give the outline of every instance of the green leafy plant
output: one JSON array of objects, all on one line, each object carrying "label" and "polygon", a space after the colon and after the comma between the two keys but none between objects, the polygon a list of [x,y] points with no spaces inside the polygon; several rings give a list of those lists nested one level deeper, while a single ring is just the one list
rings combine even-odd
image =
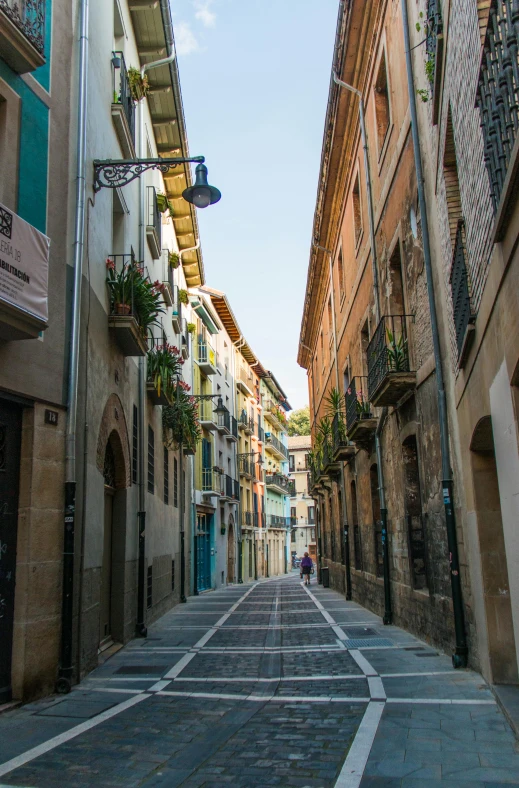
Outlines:
[{"label": "green leafy plant", "polygon": [[170,399],[175,387],[175,378],[181,374],[181,369],[184,362],[177,347],[165,343],[149,350],[147,356],[147,374],[148,380],[152,382],[159,396],[162,389]]},{"label": "green leafy plant", "polygon": [[388,370],[391,372],[400,372],[409,370],[409,364],[408,341],[403,333],[397,338],[395,334],[386,328]]},{"label": "green leafy plant", "polygon": [[429,100],[429,91],[425,89],[417,89],[417,93],[423,103],[427,103]]},{"label": "green leafy plant", "polygon": [[162,408],[163,439],[166,447],[177,449],[181,446],[195,451],[201,436],[197,402],[190,393],[190,386],[180,379],[175,385],[172,394],[172,404]]},{"label": "green leafy plant", "polygon": [[340,443],[347,442],[346,424],[345,420],[344,399],[339,389],[333,387],[325,398],[326,411],[326,415],[332,419],[332,429],[334,433],[334,438],[338,439]]},{"label": "green leafy plant", "polygon": [[158,315],[165,312],[163,297],[164,285],[158,281],[153,283],[144,274],[140,264],[134,261],[124,265],[117,271],[115,261],[108,257],[106,262],[107,272],[107,284],[110,296],[110,308],[112,313],[132,314],[136,319],[144,336],[150,326],[157,323]]},{"label": "green leafy plant", "polygon": [[142,76],[140,70],[134,67],[129,67],[127,74],[133,100],[137,102],[141,100],[148,95],[150,89],[149,82],[147,75]]},{"label": "green leafy plant", "polygon": [[178,294],[179,302],[187,306],[189,302],[188,297],[188,291],[185,289],[179,289]]},{"label": "green leafy plant", "polygon": [[168,200],[166,195],[162,193],[157,193],[156,195],[157,207],[159,212],[163,213],[168,210]]},{"label": "green leafy plant", "polygon": [[294,411],[290,415],[287,422],[287,431],[289,436],[303,436],[310,435],[310,416],[309,405]]},{"label": "green leafy plant", "polygon": [[425,67],[424,65],[426,75],[428,80],[431,84],[434,82],[435,68],[435,58],[434,54],[430,54],[428,58],[425,62]]},{"label": "green leafy plant", "polygon": [[196,331],[196,324],[194,323],[188,322],[187,325],[187,330],[190,334],[194,335]]},{"label": "green leafy plant", "polygon": [[176,270],[179,266],[180,262],[180,257],[177,253],[173,252],[169,252],[168,257],[169,266]]}]

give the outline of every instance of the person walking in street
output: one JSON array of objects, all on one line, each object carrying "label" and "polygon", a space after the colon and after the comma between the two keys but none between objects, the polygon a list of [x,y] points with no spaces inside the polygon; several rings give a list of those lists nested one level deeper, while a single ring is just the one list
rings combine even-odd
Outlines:
[{"label": "person walking in street", "polygon": [[312,560],[309,556],[308,552],[305,552],[303,558],[301,562],[301,574],[306,585],[310,585],[310,576],[313,571],[313,564]]}]

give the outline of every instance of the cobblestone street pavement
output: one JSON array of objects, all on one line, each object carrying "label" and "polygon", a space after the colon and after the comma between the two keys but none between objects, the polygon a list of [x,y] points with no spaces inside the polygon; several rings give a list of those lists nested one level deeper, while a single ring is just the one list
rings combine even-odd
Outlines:
[{"label": "cobblestone street pavement", "polygon": [[307,591],[294,576],[228,589],[191,598],[151,627],[147,640],[135,640],[100,667],[67,696],[58,696],[22,707],[0,717],[0,784],[66,788],[92,786],[190,787],[259,786],[431,788],[495,788],[519,784],[519,747],[489,688],[477,673],[453,670],[449,658],[395,627],[384,627],[378,617],[332,591],[313,584]]}]

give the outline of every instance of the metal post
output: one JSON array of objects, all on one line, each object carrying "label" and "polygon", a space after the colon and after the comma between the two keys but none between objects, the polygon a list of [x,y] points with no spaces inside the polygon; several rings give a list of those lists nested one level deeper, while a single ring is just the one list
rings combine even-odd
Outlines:
[{"label": "metal post", "polygon": [[[179,505],[180,527],[180,602],[186,603],[185,586],[185,490],[184,467],[184,461],[183,444],[181,440],[179,450],[179,466],[180,488]],[[177,380],[176,393],[177,405],[179,404],[180,398],[180,391],[179,380]]]},{"label": "metal post", "polygon": [[243,584],[243,568],[242,564],[243,560],[243,542],[241,537],[238,542],[238,584]]},{"label": "metal post", "polygon": [[254,556],[254,579],[258,581],[258,576],[257,557],[257,547],[256,534],[253,533]]},{"label": "metal post", "polygon": [[402,8],[408,87],[413,145],[422,233],[425,271],[426,275],[436,373],[442,467],[442,489],[445,512],[447,537],[450,560],[450,574],[453,605],[456,646],[452,660],[455,668],[468,666],[468,649],[466,637],[462,594],[455,518],[453,504],[453,484],[450,454],[447,408],[440,341],[436,308],[427,211],[420,146],[409,27],[407,0],[402,0]]}]

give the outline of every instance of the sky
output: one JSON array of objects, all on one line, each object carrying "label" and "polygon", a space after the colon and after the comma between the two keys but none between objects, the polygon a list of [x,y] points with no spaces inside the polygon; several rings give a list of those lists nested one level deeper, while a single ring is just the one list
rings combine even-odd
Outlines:
[{"label": "sky", "polygon": [[294,409],[308,404],[307,374],[296,362],[304,298],[338,7],[338,0],[171,0],[182,93],[191,155],[205,155],[211,184],[222,190],[221,202],[198,213],[200,236],[207,284],[226,293],[244,336],[263,365],[274,374]]}]

